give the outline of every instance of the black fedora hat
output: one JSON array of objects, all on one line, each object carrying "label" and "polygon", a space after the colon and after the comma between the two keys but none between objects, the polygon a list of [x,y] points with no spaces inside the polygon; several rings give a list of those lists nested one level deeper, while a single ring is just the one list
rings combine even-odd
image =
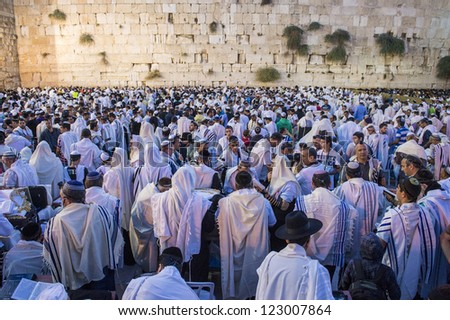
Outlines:
[{"label": "black fedora hat", "polygon": [[322,222],[316,219],[308,218],[304,212],[300,211],[294,211],[288,214],[287,214],[285,219],[286,223],[277,229],[275,233],[276,237],[286,240],[293,240],[298,239],[309,236],[315,233],[320,230],[322,226]]}]

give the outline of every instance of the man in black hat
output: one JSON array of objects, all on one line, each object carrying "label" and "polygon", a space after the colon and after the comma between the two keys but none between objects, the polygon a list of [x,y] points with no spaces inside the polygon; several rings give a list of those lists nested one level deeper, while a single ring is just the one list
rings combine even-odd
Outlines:
[{"label": "man in black hat", "polygon": [[327,271],[319,262],[308,257],[305,250],[311,235],[319,231],[322,227],[322,223],[316,219],[308,218],[304,212],[300,211],[295,211],[286,215],[286,223],[277,229],[275,234],[278,238],[286,241],[287,245],[284,249],[279,252],[270,252],[264,260],[257,271],[259,278],[256,295],[256,300],[329,300],[333,299],[330,279]]}]

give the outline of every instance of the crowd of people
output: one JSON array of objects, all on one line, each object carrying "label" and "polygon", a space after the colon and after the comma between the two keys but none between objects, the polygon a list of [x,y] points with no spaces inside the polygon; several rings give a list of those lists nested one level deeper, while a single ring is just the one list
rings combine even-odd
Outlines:
[{"label": "crowd of people", "polygon": [[[338,295],[338,290],[355,292],[356,283],[363,278],[374,283],[384,299],[426,299],[438,293],[448,296],[450,249],[450,232],[446,232],[450,216],[450,93],[432,90],[408,92],[416,97],[396,99],[403,91],[353,90],[330,87],[297,87],[287,88],[209,87],[135,88],[24,88],[0,93],[0,170],[1,200],[0,234],[4,253],[3,280],[14,274],[51,274],[53,281],[62,283],[67,290],[115,290],[114,271],[126,265],[138,265],[143,276],[131,281],[123,295],[123,299],[198,299],[187,282],[211,281],[211,269],[220,268],[221,299],[332,299]],[[15,191],[45,185],[44,205],[32,204],[37,218],[18,230],[11,223],[10,216],[29,212],[17,202]]]}]

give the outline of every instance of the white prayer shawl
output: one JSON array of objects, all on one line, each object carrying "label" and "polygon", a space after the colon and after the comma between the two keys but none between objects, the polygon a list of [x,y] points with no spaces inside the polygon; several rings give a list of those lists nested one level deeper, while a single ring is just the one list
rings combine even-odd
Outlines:
[{"label": "white prayer shawl", "polygon": [[19,240],[19,242],[12,248],[8,251],[4,259],[3,266],[3,279],[7,279],[10,275],[17,274],[34,274],[39,275],[46,274],[46,269],[44,265],[43,254],[43,246],[40,242],[34,241]]},{"label": "white prayer shawl", "polygon": [[266,257],[261,265],[257,270],[259,278],[256,294],[256,300],[333,300],[332,290],[328,271],[315,260],[308,257],[303,247],[297,244],[291,243],[278,253],[272,251]]},{"label": "white prayer shawl", "polygon": [[382,166],[383,170],[387,170],[389,157],[389,137],[385,134],[379,134],[379,144],[377,148],[378,152],[375,155],[376,158],[381,161]]},{"label": "white prayer shawl", "polygon": [[434,233],[431,215],[425,208],[419,206],[415,203],[408,203],[387,211],[378,229],[377,235],[387,243],[387,248],[383,258],[383,263],[391,267],[396,275],[401,291],[401,299],[410,300],[414,298],[418,290],[420,284],[427,284],[431,275],[434,264],[434,255],[436,251],[436,237]]},{"label": "white prayer shawl", "polygon": [[130,163],[131,167],[136,168],[142,166],[144,163],[144,143],[142,138],[138,135],[132,135],[130,150]]},{"label": "white prayer shawl", "polygon": [[256,270],[260,265],[269,251],[268,213],[262,210],[265,206],[265,198],[254,189],[252,193],[239,194],[239,191],[234,192],[227,197],[219,200],[219,213],[218,217],[221,259],[221,272],[222,290],[223,300],[232,297],[239,299],[244,299],[250,297],[255,296],[258,279]]},{"label": "white prayer shawl", "polygon": [[200,165],[191,167],[194,169],[196,176],[195,187],[196,189],[203,188],[211,188],[214,176],[217,172],[211,168],[202,163]]},{"label": "white prayer shawl", "polygon": [[5,145],[6,145],[14,149],[15,149],[16,154],[20,153],[22,149],[31,145],[31,142],[25,138],[14,133],[10,133],[6,138],[5,141]]},{"label": "white prayer shawl", "polygon": [[[236,185],[235,178],[238,172],[238,166],[234,166],[226,171],[226,173],[224,183],[224,193],[227,194],[237,190]],[[257,179],[257,176],[255,171],[254,168],[250,168],[249,172],[252,176],[252,180],[254,185],[258,184],[261,185]]]},{"label": "white prayer shawl", "polygon": [[[43,121],[39,123],[36,128],[36,138],[39,139],[40,139],[42,133],[46,128],[46,121]],[[73,127],[73,124],[72,125]],[[40,143],[40,140],[39,141]]]},{"label": "white prayer shawl", "polygon": [[450,194],[450,178],[446,178],[448,179],[438,181],[441,186],[446,192]]},{"label": "white prayer shawl", "polygon": [[140,134],[144,144],[151,144],[155,145],[159,150],[160,146],[160,138],[155,135],[153,125],[146,121],[145,121],[141,123]]},{"label": "white prayer shawl", "polygon": [[105,192],[101,187],[94,186],[87,189],[86,190],[85,202],[88,204],[91,203],[99,205],[103,207],[106,211],[112,215],[118,215],[120,207],[120,200],[114,196],[111,195]]},{"label": "white prayer shawl", "polygon": [[112,168],[105,174],[104,178],[103,189],[108,193],[114,196],[120,200],[121,210],[120,209],[121,215],[119,218],[119,225],[123,228],[128,231],[129,227],[131,209],[133,202],[133,185],[132,181],[133,177],[133,168],[129,167],[127,158],[125,152],[122,148],[116,148],[113,155]]},{"label": "white prayer shawl", "polygon": [[[12,164],[9,170],[13,171],[16,175],[18,180],[17,181],[17,187],[22,187],[35,186],[39,184],[39,181],[35,168],[26,163],[23,160],[19,159],[17,161]],[[5,175],[6,177],[6,172]]]},{"label": "white prayer shawl", "polygon": [[115,269],[120,253],[114,250],[118,229],[113,217],[102,208],[94,204],[89,205],[76,203],[71,203],[49,221],[45,234],[44,247],[44,258],[51,269],[53,280],[61,283],[67,288],[75,290],[92,281],[99,281],[105,277],[104,268]]},{"label": "white prayer shawl", "polygon": [[181,276],[179,271],[173,266],[166,266],[161,272],[153,276],[144,276],[130,281],[123,295],[122,300],[199,300],[199,298],[193,290],[192,290]]},{"label": "white prayer shawl", "polygon": [[189,127],[191,122],[193,121],[188,118],[183,116],[177,120],[177,125],[178,135],[180,135],[180,137],[183,133],[191,131],[189,129]]},{"label": "white prayer shawl", "polygon": [[135,196],[140,193],[141,190],[150,183],[157,183],[160,178],[165,177],[172,178],[172,172],[169,164],[162,162],[161,155],[159,150],[154,144],[145,144],[144,161],[144,166],[134,169],[133,182],[133,193]]},{"label": "white prayer shawl", "polygon": [[209,127],[210,129],[211,130],[216,134],[217,140],[221,139],[225,134],[225,127],[219,123],[214,123],[213,125]]},{"label": "white prayer shawl", "polygon": [[66,160],[69,162],[70,160],[70,154],[72,145],[78,142],[78,139],[75,133],[71,131],[68,131],[63,133],[58,137],[61,141],[62,148],[61,152]]},{"label": "white prayer shawl", "polygon": [[434,126],[430,125],[427,125],[426,127],[422,129],[420,133],[419,138],[418,144],[421,145],[423,144],[423,138],[426,131],[431,131],[429,132],[434,133],[435,131],[435,130]]},{"label": "white prayer shawl", "polygon": [[[358,244],[360,243],[361,237],[373,231],[378,218],[378,214],[380,209],[380,203],[383,203],[383,194],[379,186],[375,183],[363,180],[362,178],[352,178],[344,183],[333,191],[341,200],[346,202],[352,206],[357,210],[358,214],[357,220],[355,222],[355,229],[353,243]],[[355,245],[352,256],[355,256],[359,251],[359,245]]]},{"label": "white prayer shawl", "polygon": [[380,160],[377,156],[379,152],[380,140],[380,134],[376,133],[372,134],[365,136],[365,142],[368,144],[372,151],[372,155],[376,157]]},{"label": "white prayer shawl", "polygon": [[440,178],[441,168],[450,165],[450,145],[448,144],[440,143],[435,145],[431,145],[433,158],[434,160],[434,176],[435,180],[439,180]]},{"label": "white prayer shawl", "polygon": [[301,194],[301,189],[294,175],[291,170],[287,167],[285,159],[283,156],[276,156],[274,166],[273,165],[272,178],[270,184],[268,187],[268,191],[269,195],[274,196],[288,183],[292,184],[296,190],[296,195]]},{"label": "white prayer shawl", "polygon": [[151,204],[151,197],[156,194],[160,193],[158,189],[154,183],[150,183],[138,194],[131,210],[130,229],[130,243],[134,258],[139,266],[146,272],[156,272],[158,265],[158,252],[157,239],[154,234],[153,216]]},{"label": "white prayer shawl", "polygon": [[63,181],[63,167],[61,162],[51,150],[50,147],[46,141],[41,141],[38,145],[31,158],[30,159],[30,165],[35,168],[39,180],[39,184],[50,185],[52,190],[51,194],[53,199],[59,198],[59,188],[58,183]]},{"label": "white prayer shawl", "polygon": [[313,136],[318,134],[320,130],[321,131],[326,131],[332,136],[334,136],[334,132],[333,128],[329,119],[321,119],[321,120],[314,122],[314,123],[310,131],[304,136],[300,139],[300,142],[308,143],[312,143],[313,139]]},{"label": "white prayer shawl", "polygon": [[[86,167],[82,165],[77,165],[75,169],[75,178],[74,180],[84,183],[86,172]],[[64,181],[66,182],[72,180],[72,179],[69,175],[68,171],[68,167],[64,167],[64,175],[63,173]]]},{"label": "white prayer shawl", "polygon": [[84,128],[86,128],[86,123],[84,119],[80,116],[75,121],[71,126],[71,131],[73,131],[76,135],[77,139],[81,139],[81,133]]},{"label": "white prayer shawl", "polygon": [[185,205],[182,213],[176,240],[176,247],[180,248],[184,258],[184,262],[189,262],[194,254],[198,254],[200,252],[201,242],[202,221],[206,212],[211,204],[212,203],[202,196],[194,192]]},{"label": "white prayer shawl", "polygon": [[[442,190],[430,190],[425,196],[418,201],[418,204],[427,209],[428,209],[432,216],[436,238],[439,239],[440,235],[443,233],[450,222],[450,194]],[[428,296],[430,290],[447,283],[448,272],[450,271],[450,267],[443,253],[440,245],[436,245],[436,249],[434,266],[428,285],[422,287],[422,296]]]},{"label": "white prayer shawl", "polygon": [[[337,129],[337,133],[338,137],[340,143],[344,145],[344,146],[351,142],[352,142],[352,137],[355,132],[359,132],[361,131],[361,127],[357,125],[354,121],[347,121],[346,123],[342,125]],[[314,135],[317,134],[316,132]]]},{"label": "white prayer shawl", "polygon": [[414,155],[420,158],[420,159],[427,160],[428,157],[424,148],[417,143],[414,139],[411,139],[398,147],[395,152],[396,153],[400,152],[409,155]]},{"label": "white prayer shawl", "polygon": [[271,154],[271,147],[270,143],[267,139],[263,138],[263,139],[259,140],[252,149],[250,155],[250,159],[252,166],[256,172],[256,177],[260,180],[265,180],[267,176],[267,170],[264,170],[264,167],[272,163]]},{"label": "white prayer shawl", "polygon": [[96,167],[100,165],[101,161],[100,156],[102,152],[89,138],[84,138],[76,143],[72,145],[72,151],[77,150],[81,155],[80,164],[86,167],[89,172],[95,171]]},{"label": "white prayer shawl", "polygon": [[[151,199],[152,210],[153,214],[154,230],[155,236],[159,239],[161,251],[169,247],[177,245],[177,239],[183,212],[186,205],[193,194],[195,183],[195,178],[193,170],[184,166],[177,170],[177,171],[172,178],[172,187],[169,191],[159,194],[154,195]],[[200,208],[188,208],[191,210],[197,210]]]},{"label": "white prayer shawl", "polygon": [[316,188],[310,195],[297,197],[297,209],[305,212],[308,217],[320,220],[324,224],[318,232],[311,236],[307,249],[308,256],[318,260],[322,265],[343,266],[344,262],[348,260],[353,248],[354,234],[357,215],[356,209],[342,201],[334,194],[326,188]]},{"label": "white prayer shawl", "polygon": [[126,147],[124,131],[121,121],[120,121],[117,119],[116,119],[111,123],[111,127],[114,128],[115,134],[115,140],[118,144],[119,147],[125,149]]}]

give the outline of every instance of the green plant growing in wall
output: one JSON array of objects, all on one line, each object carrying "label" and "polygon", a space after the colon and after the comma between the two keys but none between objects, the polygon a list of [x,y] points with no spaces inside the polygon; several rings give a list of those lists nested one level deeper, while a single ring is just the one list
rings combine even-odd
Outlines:
[{"label": "green plant growing in wall", "polygon": [[47,52],[43,52],[42,54],[41,52],[41,55],[44,59],[51,54]]},{"label": "green plant growing in wall", "polygon": [[145,80],[150,80],[158,78],[161,78],[162,77],[159,70],[155,70],[150,72],[149,72],[146,77]]},{"label": "green plant growing in wall", "polygon": [[272,0],[262,0],[261,2],[261,6],[272,4]]},{"label": "green plant growing in wall", "polygon": [[79,39],[79,43],[83,45],[91,45],[95,43],[94,39],[92,35],[88,33],[82,33]]},{"label": "green plant growing in wall", "polygon": [[217,30],[218,26],[217,22],[214,21],[209,24],[209,29],[211,33],[215,33]]},{"label": "green plant growing in wall", "polygon": [[48,15],[50,19],[53,19],[61,21],[65,21],[66,19],[66,14],[62,11],[58,9],[55,9],[53,12]]},{"label": "green plant growing in wall", "polygon": [[264,67],[266,68],[261,68],[257,70],[256,75],[256,80],[260,82],[272,82],[278,80],[281,76],[278,70],[272,67]]},{"label": "green plant growing in wall", "polygon": [[105,65],[109,65],[109,61],[107,59],[107,55],[105,51],[103,51],[98,54],[101,58],[102,63]]},{"label": "green plant growing in wall", "polygon": [[346,60],[347,54],[345,46],[346,42],[350,41],[351,37],[348,31],[342,29],[338,29],[331,34],[327,34],[325,37],[325,42],[335,45],[335,47],[328,53],[326,57],[328,61],[335,62],[345,62]]},{"label": "green plant growing in wall", "polygon": [[405,44],[403,40],[394,36],[393,36],[392,32],[387,32],[389,33],[384,33],[379,35],[376,39],[376,43],[379,45],[380,49],[380,54],[382,54],[386,56],[389,55],[400,55],[404,54],[405,50]]},{"label": "green plant growing in wall", "polygon": [[437,65],[436,66],[437,72],[436,76],[438,77],[436,78],[442,79],[448,81],[450,78],[450,56],[447,56],[440,58]]},{"label": "green plant growing in wall", "polygon": [[287,38],[287,46],[289,50],[292,50],[296,52],[300,55],[304,55],[308,54],[308,47],[307,45],[302,43],[302,38],[304,31],[300,28],[297,26],[291,25],[284,28],[282,36],[286,38]]},{"label": "green plant growing in wall", "polygon": [[344,62],[346,59],[347,54],[344,46],[339,45],[335,47],[326,55],[327,60],[334,62]]},{"label": "green plant growing in wall", "polygon": [[311,22],[309,26],[308,27],[308,31],[313,31],[321,29],[322,25],[318,22]]}]

